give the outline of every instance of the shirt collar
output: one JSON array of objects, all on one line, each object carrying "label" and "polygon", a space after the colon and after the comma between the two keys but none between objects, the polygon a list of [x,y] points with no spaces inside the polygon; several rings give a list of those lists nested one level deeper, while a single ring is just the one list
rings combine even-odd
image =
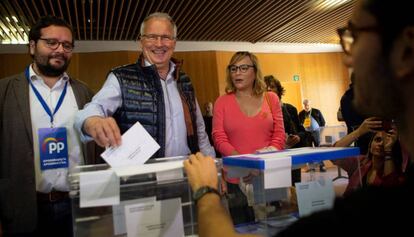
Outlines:
[{"label": "shirt collar", "polygon": [[[42,79],[42,77],[35,72],[33,68],[33,64],[31,64],[29,68],[29,77],[31,80],[32,81],[40,79]],[[64,82],[69,80],[69,77],[67,73],[65,71],[60,78],[59,77],[59,81],[61,78]]]},{"label": "shirt collar", "polygon": [[[170,60],[169,62],[170,66],[170,71],[168,72],[174,71],[176,66],[176,64]],[[144,61],[145,65],[146,66],[150,66],[152,65],[149,61],[145,59]]]},{"label": "shirt collar", "polygon": [[[170,64],[168,75],[166,79],[167,80],[172,77],[173,78],[175,77],[171,74],[175,71],[176,67],[176,64],[170,60],[169,63]],[[153,65],[148,61],[149,60],[144,59],[144,63],[146,67]]]}]

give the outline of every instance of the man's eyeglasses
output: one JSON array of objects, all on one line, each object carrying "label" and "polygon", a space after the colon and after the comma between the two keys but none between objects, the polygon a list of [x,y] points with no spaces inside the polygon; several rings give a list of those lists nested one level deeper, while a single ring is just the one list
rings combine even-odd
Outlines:
[{"label": "man's eyeglasses", "polygon": [[176,38],[172,36],[166,35],[149,34],[144,34],[146,35],[142,35],[141,37],[150,42],[154,42],[158,40],[159,39],[163,42],[170,42],[175,40]]},{"label": "man's eyeglasses", "polygon": [[379,32],[380,28],[376,26],[359,27],[355,25],[351,22],[350,23],[349,21],[348,26],[341,28],[337,29],[337,32],[339,36],[341,45],[343,49],[344,53],[349,54],[351,53],[351,49],[353,44],[356,40],[358,36],[358,33],[363,32]]},{"label": "man's eyeglasses", "polygon": [[229,65],[228,68],[231,73],[236,73],[238,69],[242,73],[246,73],[250,67],[255,68],[255,66],[253,65],[244,64],[242,65],[237,66],[235,65]]},{"label": "man's eyeglasses", "polygon": [[50,38],[39,38],[39,40],[41,40],[45,41],[47,47],[53,50],[56,50],[61,44],[65,52],[72,52],[74,48],[74,44],[70,42],[61,42],[56,39]]}]

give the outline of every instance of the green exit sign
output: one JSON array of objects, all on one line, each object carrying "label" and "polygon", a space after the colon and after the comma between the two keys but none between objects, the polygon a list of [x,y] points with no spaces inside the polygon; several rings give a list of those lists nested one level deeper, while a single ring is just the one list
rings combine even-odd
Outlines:
[{"label": "green exit sign", "polygon": [[299,81],[299,75],[294,75],[293,77],[293,81]]}]

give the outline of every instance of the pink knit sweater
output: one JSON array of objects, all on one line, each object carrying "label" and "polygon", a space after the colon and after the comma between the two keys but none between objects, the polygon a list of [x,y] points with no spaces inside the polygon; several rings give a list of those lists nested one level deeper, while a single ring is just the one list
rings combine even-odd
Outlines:
[{"label": "pink knit sweater", "polygon": [[280,150],[284,148],[285,140],[285,135],[283,121],[283,117],[278,97],[274,92],[266,92],[268,96],[268,101],[264,95],[260,112],[254,116],[248,117],[242,112],[233,93],[221,96],[216,100],[214,108],[212,133],[215,146],[218,151],[224,156],[229,156],[235,150],[240,154],[253,153],[257,150],[269,146],[273,146]]}]

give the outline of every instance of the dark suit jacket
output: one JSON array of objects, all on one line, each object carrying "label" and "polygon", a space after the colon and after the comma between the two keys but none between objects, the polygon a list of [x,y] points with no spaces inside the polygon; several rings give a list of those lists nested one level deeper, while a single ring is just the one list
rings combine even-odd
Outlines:
[{"label": "dark suit jacket", "polygon": [[297,110],[293,105],[287,103],[283,103],[282,105],[282,109],[284,122],[285,132],[289,134],[296,135],[300,136],[300,142],[298,143],[294,146],[291,148],[305,147],[312,146],[311,136],[307,131],[306,133],[305,129],[301,123],[300,123]]},{"label": "dark suit jacket", "polygon": [[[311,115],[316,121],[319,125],[320,126],[325,126],[325,122],[324,118],[322,114],[319,109],[312,108],[311,111]],[[301,124],[303,124],[306,117],[309,113],[304,110],[302,110],[299,114],[299,119]]]},{"label": "dark suit jacket", "polygon": [[[29,95],[29,85],[23,73],[9,77],[0,80],[0,189],[0,219],[5,233],[30,232],[36,228],[37,218],[37,203],[35,181],[33,141],[30,110]],[[70,82],[79,108],[83,108],[84,104],[91,100],[93,93],[83,83],[70,78]],[[94,144],[88,144],[88,148],[84,147],[83,151],[85,159],[85,163],[94,163]]]}]

